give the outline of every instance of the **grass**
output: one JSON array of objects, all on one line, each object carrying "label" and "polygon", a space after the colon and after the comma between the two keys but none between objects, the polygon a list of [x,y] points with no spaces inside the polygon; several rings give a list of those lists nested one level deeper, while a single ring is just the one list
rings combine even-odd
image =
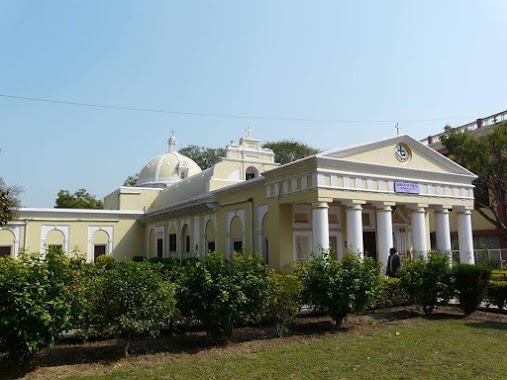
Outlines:
[{"label": "grass", "polygon": [[[504,356],[507,342],[507,316],[480,312],[465,319],[450,310],[427,319],[409,312],[401,318],[390,313],[351,317],[340,331],[332,331],[329,321],[303,321],[293,336],[280,339],[259,339],[233,343],[224,348],[200,347],[194,350],[184,349],[173,353],[162,352],[134,356],[130,358],[103,362],[40,368],[27,374],[25,378],[106,379],[366,379],[505,379],[507,375],[507,361]],[[313,322],[316,326],[310,327]]]}]

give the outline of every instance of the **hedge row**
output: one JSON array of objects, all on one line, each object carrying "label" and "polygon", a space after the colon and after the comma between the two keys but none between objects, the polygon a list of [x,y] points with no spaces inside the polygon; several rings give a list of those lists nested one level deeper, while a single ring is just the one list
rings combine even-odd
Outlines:
[{"label": "hedge row", "polygon": [[[202,261],[193,257],[182,265],[173,260],[151,262],[139,259],[116,262],[110,257],[100,257],[94,264],[70,259],[60,252],[51,251],[42,258],[38,255],[23,255],[20,259],[0,258],[0,351],[15,359],[23,358],[53,343],[64,331],[75,329],[83,337],[121,337],[125,338],[124,355],[128,355],[131,336],[138,334],[158,334],[162,328],[176,324],[196,324],[202,327],[211,342],[223,345],[231,336],[234,328],[241,325],[272,322],[280,336],[286,333],[303,305],[309,305],[330,315],[338,327],[349,313],[362,311],[371,307],[381,308],[416,303],[427,313],[431,313],[437,303],[458,295],[465,314],[473,312],[484,295],[490,272],[479,266],[457,266],[452,270],[443,256],[430,255],[427,261],[415,260],[400,271],[400,278],[386,279],[380,275],[380,267],[370,258],[360,261],[355,255],[349,254],[340,262],[326,254],[315,256],[312,261],[298,266],[294,274],[278,274],[263,264],[258,256],[234,255],[229,261],[219,253],[208,254]],[[505,283],[493,283],[489,288],[488,298],[498,304],[505,301]]]}]

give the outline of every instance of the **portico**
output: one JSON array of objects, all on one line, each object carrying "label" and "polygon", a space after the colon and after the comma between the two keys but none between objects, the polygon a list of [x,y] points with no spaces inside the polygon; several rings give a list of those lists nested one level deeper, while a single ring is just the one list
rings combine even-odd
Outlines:
[{"label": "portico", "polygon": [[[274,174],[280,169],[275,169],[266,173],[268,198],[276,197],[279,204],[290,205],[293,209],[292,229],[293,233],[293,261],[308,258],[310,252],[318,253],[331,247],[340,258],[346,251],[355,252],[361,259],[366,255],[372,256],[385,266],[389,255],[389,248],[394,247],[407,256],[426,258],[429,251],[434,250],[441,254],[451,254],[451,215],[456,216],[459,239],[460,263],[474,263],[471,217],[470,211],[473,207],[473,182],[475,175],[448,159],[407,136],[398,137],[343,150],[325,152],[285,167],[285,175],[277,179]],[[288,168],[296,171],[304,164],[306,170],[299,170],[299,174],[286,173]],[[435,233],[435,246],[431,245],[430,233]],[[297,186],[304,182],[307,186]]]}]

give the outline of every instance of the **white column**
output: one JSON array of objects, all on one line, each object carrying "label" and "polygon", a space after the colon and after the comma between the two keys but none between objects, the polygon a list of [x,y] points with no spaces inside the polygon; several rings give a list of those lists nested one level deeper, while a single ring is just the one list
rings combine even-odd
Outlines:
[{"label": "white column", "polygon": [[329,251],[329,224],[328,211],[329,207],[327,202],[318,202],[312,204],[312,237],[313,245],[312,247],[313,253],[318,254],[325,251]]},{"label": "white column", "polygon": [[451,238],[450,231],[449,214],[449,210],[444,208],[439,209],[435,210],[435,218],[436,240],[436,248],[438,254],[447,254],[451,253]]},{"label": "white column", "polygon": [[411,210],[412,239],[414,258],[423,257],[425,260],[427,257],[427,242],[426,229],[425,212],[425,208],[417,206]]},{"label": "white column", "polygon": [[471,210],[460,210],[457,215],[458,223],[459,254],[460,259],[460,263],[471,264],[475,264],[473,241],[471,214]]},{"label": "white column", "polygon": [[377,209],[376,213],[377,217],[377,229],[376,233],[377,243],[377,257],[383,268],[387,267],[387,264],[389,255],[389,251],[393,246],[392,212],[391,205],[385,204],[386,203],[377,205]]},{"label": "white column", "polygon": [[360,206],[366,202],[356,202],[352,201],[347,203],[346,213],[347,231],[347,246],[348,250],[358,254],[361,260],[364,258],[363,232],[362,219],[362,206]]}]

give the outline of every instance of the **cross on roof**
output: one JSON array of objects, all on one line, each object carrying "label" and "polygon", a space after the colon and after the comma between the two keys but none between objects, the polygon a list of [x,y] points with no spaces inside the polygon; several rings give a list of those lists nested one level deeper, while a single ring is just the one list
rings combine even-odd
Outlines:
[{"label": "cross on roof", "polygon": [[395,127],[397,130],[397,135],[400,135],[400,132],[401,128],[397,122],[395,126]]},{"label": "cross on roof", "polygon": [[246,129],[247,135],[248,138],[252,138],[253,136],[253,129],[250,127],[249,127]]},{"label": "cross on roof", "polygon": [[172,130],[170,131],[172,136],[174,136],[175,132],[174,129],[170,129]]}]

